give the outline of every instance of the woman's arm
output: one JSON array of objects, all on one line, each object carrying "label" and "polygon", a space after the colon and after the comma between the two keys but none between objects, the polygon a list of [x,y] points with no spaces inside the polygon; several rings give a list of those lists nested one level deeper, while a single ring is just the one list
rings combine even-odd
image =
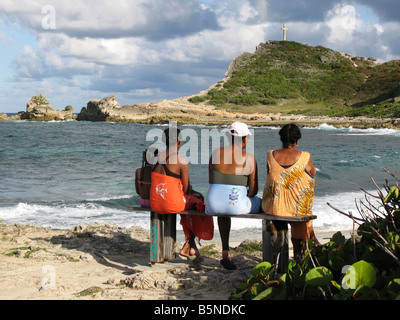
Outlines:
[{"label": "woman's arm", "polygon": [[313,164],[311,157],[310,158],[310,159],[307,165],[306,170],[313,176],[311,177],[315,177],[316,173],[316,169],[314,165]]},{"label": "woman's arm", "polygon": [[140,168],[136,170],[135,179],[135,188],[136,192],[140,197],[140,192],[138,180],[139,182],[141,175],[141,170]]},{"label": "woman's arm", "polygon": [[257,195],[258,193],[258,169],[257,162],[254,156],[252,156],[254,162],[253,163],[253,167],[250,174],[248,178],[249,180],[249,186],[248,195],[249,197],[253,197]]}]

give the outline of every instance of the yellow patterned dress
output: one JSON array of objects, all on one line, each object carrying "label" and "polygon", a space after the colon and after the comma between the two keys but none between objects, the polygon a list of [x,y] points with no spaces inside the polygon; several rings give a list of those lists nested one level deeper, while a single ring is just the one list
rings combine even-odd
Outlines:
[{"label": "yellow patterned dress", "polygon": [[[312,215],[312,209],[314,201],[314,191],[315,181],[313,177],[306,171],[306,167],[310,160],[310,154],[306,152],[302,152],[301,156],[296,163],[289,167],[281,166],[275,159],[273,155],[274,150],[268,151],[267,160],[269,171],[264,189],[262,201],[262,208],[265,213],[277,216],[299,216]],[[299,239],[309,239],[312,226],[311,222],[295,223],[291,224],[291,228],[292,238]]]}]

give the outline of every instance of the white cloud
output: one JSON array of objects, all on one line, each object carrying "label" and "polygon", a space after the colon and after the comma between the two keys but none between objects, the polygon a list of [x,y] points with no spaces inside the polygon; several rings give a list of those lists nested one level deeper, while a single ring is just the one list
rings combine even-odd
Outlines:
[{"label": "white cloud", "polygon": [[54,7],[56,26],[54,32],[66,34],[72,37],[83,38],[87,37],[96,38],[143,37],[153,40],[168,38],[173,38],[195,33],[205,29],[217,29],[215,14],[210,10],[201,6],[194,0],[172,0],[168,1],[162,0],[119,0],[115,1],[99,0],[77,0],[73,2],[64,0],[38,0],[34,2],[30,0],[9,1],[3,0],[0,4],[0,10],[6,18],[15,19],[24,25],[38,32],[43,32],[43,20],[48,18],[48,12],[43,13],[42,9],[48,6]]},{"label": "white cloud", "polygon": [[[371,23],[365,24],[364,12],[374,12],[381,17],[391,14],[371,2],[369,10],[357,10],[357,0],[350,0],[348,9],[356,8],[355,12],[347,11],[341,0],[322,1],[318,0],[302,1],[242,0],[212,0],[201,3],[197,0],[118,0],[114,1],[104,0],[91,1],[41,0],[1,0],[0,5],[0,19],[31,33],[32,43],[27,43],[13,59],[15,87],[10,91],[23,100],[22,106],[39,88],[55,95],[65,92],[67,97],[56,97],[61,100],[69,100],[68,104],[83,106],[90,99],[117,94],[120,104],[131,104],[179,97],[197,93],[223,78],[231,60],[243,51],[254,52],[256,46],[262,41],[282,39],[281,25],[285,23],[289,26],[288,40],[314,45],[321,44],[330,48],[355,55],[374,56],[382,60],[400,57],[400,45],[398,40],[399,21],[386,22],[374,18]],[[55,7],[56,30],[42,28],[42,22],[45,17],[41,9],[47,5]],[[10,41],[16,41],[8,34],[0,31],[0,46],[6,47]],[[392,8],[398,6],[391,0]]]}]

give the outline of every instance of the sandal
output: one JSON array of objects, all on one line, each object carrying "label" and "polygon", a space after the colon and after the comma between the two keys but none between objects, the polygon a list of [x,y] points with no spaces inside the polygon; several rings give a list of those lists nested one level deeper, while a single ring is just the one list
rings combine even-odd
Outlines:
[{"label": "sandal", "polygon": [[225,258],[221,260],[220,261],[221,264],[225,269],[230,270],[235,270],[237,269],[236,265],[232,262],[233,261],[226,258]]},{"label": "sandal", "polygon": [[193,261],[197,259],[197,256],[193,255],[194,256],[189,256],[183,255],[179,253],[179,257],[184,260],[186,259],[187,260]]},{"label": "sandal", "polygon": [[[189,247],[189,255],[183,254],[182,253],[184,247],[188,244],[189,244],[189,240],[186,240],[184,245],[182,249],[179,253],[179,255],[182,259],[186,259],[191,261],[195,261],[195,260],[200,262],[204,261],[204,259],[200,254],[198,250],[190,247],[190,244]],[[196,251],[197,252],[193,255],[190,255],[190,252],[192,249]]]}]

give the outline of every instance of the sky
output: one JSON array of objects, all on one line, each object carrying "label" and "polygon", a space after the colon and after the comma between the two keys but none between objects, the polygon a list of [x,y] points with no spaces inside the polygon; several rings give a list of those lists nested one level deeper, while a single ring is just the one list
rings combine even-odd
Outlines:
[{"label": "sky", "polygon": [[223,79],[231,61],[242,52],[254,52],[257,45],[262,42],[283,39],[282,25],[288,25],[287,40],[315,46],[319,45],[356,56],[375,57],[381,62],[400,58],[400,1],[396,0],[279,0],[84,0],[0,0],[0,112],[14,113],[26,110],[26,104],[35,94],[44,93],[53,107],[62,110],[68,105],[72,106],[77,114],[91,100],[117,95],[117,100],[122,106],[177,98],[196,94]]}]

